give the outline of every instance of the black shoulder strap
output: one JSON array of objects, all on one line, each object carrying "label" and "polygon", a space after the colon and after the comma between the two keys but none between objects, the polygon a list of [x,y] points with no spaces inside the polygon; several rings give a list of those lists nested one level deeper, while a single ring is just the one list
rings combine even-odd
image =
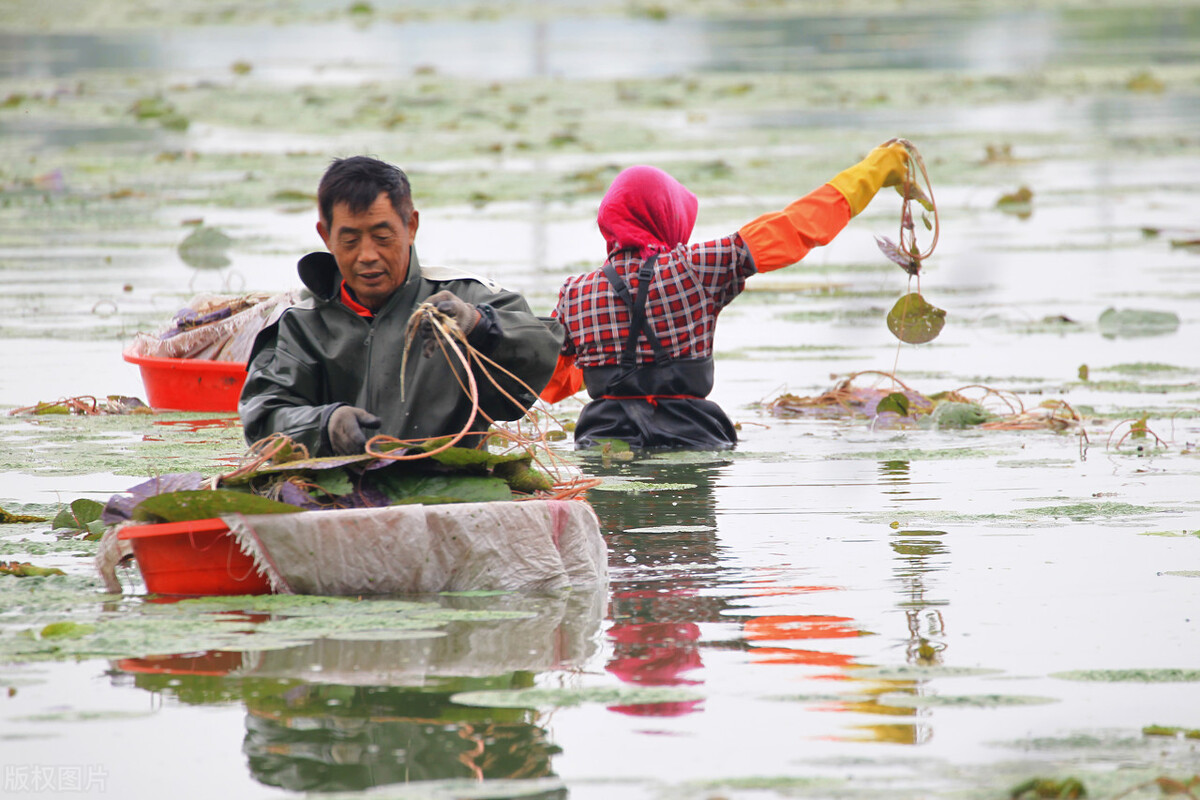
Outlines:
[{"label": "black shoulder strap", "polygon": [[670,360],[669,354],[654,333],[653,328],[646,316],[646,303],[649,287],[654,275],[657,256],[653,254],[644,260],[639,270],[639,284],[636,298],[632,297],[627,284],[619,275],[610,261],[606,261],[603,267],[603,272],[618,296],[630,310],[631,314],[629,333],[621,354],[622,365],[627,367],[635,365],[637,360],[637,344],[641,335],[645,336],[653,348],[656,363],[662,365]]}]

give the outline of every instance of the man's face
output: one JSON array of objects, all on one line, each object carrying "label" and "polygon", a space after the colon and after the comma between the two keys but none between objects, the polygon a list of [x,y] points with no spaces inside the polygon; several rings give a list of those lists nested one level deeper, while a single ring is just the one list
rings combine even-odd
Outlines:
[{"label": "man's face", "polygon": [[334,256],[345,283],[363,305],[374,312],[378,311],[397,288],[405,281],[409,265],[410,247],[418,228],[418,212],[414,209],[409,220],[403,220],[393,207],[386,192],[382,192],[367,210],[354,215],[345,202],[333,205],[332,216],[327,229],[324,221],[318,222],[317,230],[329,250]]}]

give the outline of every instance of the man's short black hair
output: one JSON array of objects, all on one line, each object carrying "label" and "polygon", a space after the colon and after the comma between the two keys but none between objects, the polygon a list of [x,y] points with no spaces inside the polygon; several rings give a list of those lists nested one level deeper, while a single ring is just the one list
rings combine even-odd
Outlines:
[{"label": "man's short black hair", "polygon": [[318,189],[318,204],[322,221],[327,225],[331,224],[334,205],[346,202],[351,213],[358,214],[368,210],[382,192],[386,192],[393,207],[404,223],[408,225],[413,209],[410,184],[406,174],[397,167],[370,156],[355,156],[334,160],[323,176]]}]

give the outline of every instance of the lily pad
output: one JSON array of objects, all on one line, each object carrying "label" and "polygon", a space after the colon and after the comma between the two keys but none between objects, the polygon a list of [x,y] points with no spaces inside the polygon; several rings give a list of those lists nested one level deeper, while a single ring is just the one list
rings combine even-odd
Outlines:
[{"label": "lily pad", "polygon": [[690,702],[704,699],[702,695],[686,689],[659,687],[642,687],[622,686],[618,687],[566,688],[536,688],[513,690],[494,690],[459,693],[451,696],[451,701],[463,705],[496,708],[555,708],[572,707],[590,703],[621,706],[650,704]]},{"label": "lily pad", "polygon": [[511,489],[505,481],[498,478],[452,474],[443,475],[401,474],[389,474],[379,478],[380,487],[393,503],[423,503],[427,504],[469,502],[509,501],[513,499]]},{"label": "lily pad", "polygon": [[679,491],[697,488],[695,484],[683,483],[653,483],[631,480],[608,480],[596,487],[591,491],[604,491],[629,493],[633,494],[660,491]]},{"label": "lily pad", "polygon": [[891,693],[880,696],[879,700],[881,704],[894,707],[915,708],[945,707],[982,708],[1013,706],[1042,705],[1058,702],[1056,699],[1036,696],[990,694],[978,695],[916,695],[897,693]]},{"label": "lily pad", "polygon": [[919,293],[913,292],[901,297],[887,315],[887,324],[890,331],[900,340],[912,344],[919,344],[931,341],[939,335],[945,323],[946,311],[929,304]]},{"label": "lily pad", "polygon": [[55,529],[72,529],[94,534],[102,533],[106,526],[101,519],[105,506],[98,501],[86,498],[80,498],[71,502],[69,506],[63,508],[55,517],[52,524]]},{"label": "lily pad", "polygon": [[178,253],[183,261],[194,269],[222,269],[230,265],[231,261],[227,255],[228,249],[234,244],[234,240],[217,228],[202,226],[193,231],[179,244]]},{"label": "lily pad", "polygon": [[876,414],[881,414],[887,412],[891,412],[903,417],[909,415],[910,403],[908,398],[903,392],[892,392],[881,399],[876,406]]},{"label": "lily pad", "polygon": [[925,680],[937,678],[965,677],[1000,674],[1000,670],[981,668],[945,666],[894,665],[870,667],[853,670],[854,679],[873,680]]},{"label": "lily pad", "polygon": [[1180,326],[1180,317],[1173,312],[1136,309],[1118,309],[1110,307],[1100,314],[1098,326],[1102,335],[1108,338],[1128,338],[1153,336],[1174,333]]},{"label": "lily pad", "polygon": [[1200,669],[1151,668],[1135,669],[1118,670],[1080,670],[1052,673],[1050,677],[1066,680],[1097,682],[1165,683],[1200,682]]}]

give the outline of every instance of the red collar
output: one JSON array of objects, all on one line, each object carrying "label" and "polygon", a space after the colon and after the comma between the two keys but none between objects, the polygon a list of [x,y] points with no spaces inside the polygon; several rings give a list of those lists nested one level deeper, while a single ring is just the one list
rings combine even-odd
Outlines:
[{"label": "red collar", "polygon": [[340,287],[340,298],[343,304],[358,315],[368,319],[372,319],[374,315],[372,311],[358,302],[347,285],[343,282]]}]

